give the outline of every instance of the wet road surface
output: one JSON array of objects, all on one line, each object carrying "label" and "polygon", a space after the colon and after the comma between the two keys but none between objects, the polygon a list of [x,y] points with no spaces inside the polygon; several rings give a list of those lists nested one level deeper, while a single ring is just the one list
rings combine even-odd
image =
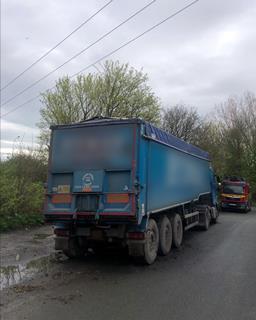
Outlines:
[{"label": "wet road surface", "polygon": [[173,250],[169,256],[159,258],[153,266],[136,266],[126,255],[112,252],[104,256],[90,256],[78,261],[69,260],[60,255],[53,254],[29,262],[27,267],[31,272],[27,279],[2,291],[1,296],[2,320],[29,319],[70,319],[145,319],[206,320],[210,319],[227,320],[256,320],[256,209],[247,214],[226,212],[221,214],[218,224],[212,226],[207,232],[195,230],[186,232],[183,247],[179,250]]}]

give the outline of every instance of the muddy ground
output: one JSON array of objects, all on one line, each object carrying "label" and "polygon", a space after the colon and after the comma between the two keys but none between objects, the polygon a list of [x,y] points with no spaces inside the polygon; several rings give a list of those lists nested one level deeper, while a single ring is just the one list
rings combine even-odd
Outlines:
[{"label": "muddy ground", "polygon": [[247,214],[226,212],[222,214],[218,224],[213,226],[206,232],[195,230],[186,232],[183,247],[179,250],[173,250],[169,256],[159,258],[153,266],[138,266],[124,253],[115,251],[99,256],[91,254],[82,260],[70,260],[53,250],[53,238],[50,226],[29,230],[8,233],[1,236],[1,284],[4,288],[1,292],[1,315],[3,320],[30,319],[145,319],[172,319],[183,320],[190,319],[256,320],[256,314],[256,209]]},{"label": "muddy ground", "polygon": [[35,228],[27,228],[23,230],[14,231],[8,232],[1,234],[1,265],[6,265],[18,262],[23,263],[29,261],[35,257],[39,257],[49,255],[53,250],[53,234],[51,226],[48,225]]}]

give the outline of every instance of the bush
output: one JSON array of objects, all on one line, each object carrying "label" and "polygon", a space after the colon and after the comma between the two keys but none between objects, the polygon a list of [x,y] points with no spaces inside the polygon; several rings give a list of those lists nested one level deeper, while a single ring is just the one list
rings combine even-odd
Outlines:
[{"label": "bush", "polygon": [[16,228],[22,226],[29,226],[44,222],[43,221],[42,211],[44,196],[44,191],[43,184],[46,180],[46,163],[40,158],[38,154],[28,154],[20,153],[13,156],[7,160],[0,163],[1,178],[0,189],[0,201],[1,205],[0,210],[0,231]]}]

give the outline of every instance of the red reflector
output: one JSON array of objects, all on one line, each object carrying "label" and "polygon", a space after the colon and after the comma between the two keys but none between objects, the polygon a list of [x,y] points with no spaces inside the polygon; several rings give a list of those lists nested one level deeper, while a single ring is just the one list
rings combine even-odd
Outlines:
[{"label": "red reflector", "polygon": [[54,234],[58,236],[69,236],[69,230],[65,229],[61,229],[58,228],[54,229]]},{"label": "red reflector", "polygon": [[70,194],[54,194],[53,196],[52,194],[51,202],[54,204],[60,204],[67,203],[71,203],[72,199],[72,195]]},{"label": "red reflector", "polygon": [[124,193],[122,194],[107,194],[107,203],[128,203],[129,201],[129,194]]},{"label": "red reflector", "polygon": [[141,240],[145,239],[145,233],[143,232],[129,232],[128,234],[128,238],[130,239],[137,240]]}]

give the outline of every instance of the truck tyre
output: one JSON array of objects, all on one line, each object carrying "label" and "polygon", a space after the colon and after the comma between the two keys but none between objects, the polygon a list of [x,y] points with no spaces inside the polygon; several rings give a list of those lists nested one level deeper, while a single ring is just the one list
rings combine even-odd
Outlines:
[{"label": "truck tyre", "polygon": [[183,239],[183,225],[181,217],[179,214],[175,214],[173,218],[172,219],[172,225],[173,245],[175,248],[179,248],[181,246]]},{"label": "truck tyre", "polygon": [[207,231],[209,229],[211,217],[210,212],[208,208],[205,209],[204,217],[204,221],[202,226],[203,230]]},{"label": "truck tyre", "polygon": [[159,232],[157,224],[155,220],[153,219],[149,219],[148,224],[148,225],[145,236],[144,252],[144,256],[143,259],[145,263],[149,265],[153,263],[156,259],[159,245]]},{"label": "truck tyre", "polygon": [[172,228],[171,223],[168,217],[166,216],[165,216],[160,220],[159,225],[159,254],[165,256],[163,255],[167,255],[170,252],[172,244]]},{"label": "truck tyre", "polygon": [[78,258],[82,258],[85,254],[85,250],[79,246],[79,245],[76,238],[70,238],[68,244],[68,248],[63,250],[63,253],[68,257],[72,259]]},{"label": "truck tyre", "polygon": [[212,211],[211,222],[214,224],[216,224],[219,216],[219,213],[218,208],[212,207]]},{"label": "truck tyre", "polygon": [[212,224],[216,224],[218,220],[218,216],[216,217],[211,219]]}]

